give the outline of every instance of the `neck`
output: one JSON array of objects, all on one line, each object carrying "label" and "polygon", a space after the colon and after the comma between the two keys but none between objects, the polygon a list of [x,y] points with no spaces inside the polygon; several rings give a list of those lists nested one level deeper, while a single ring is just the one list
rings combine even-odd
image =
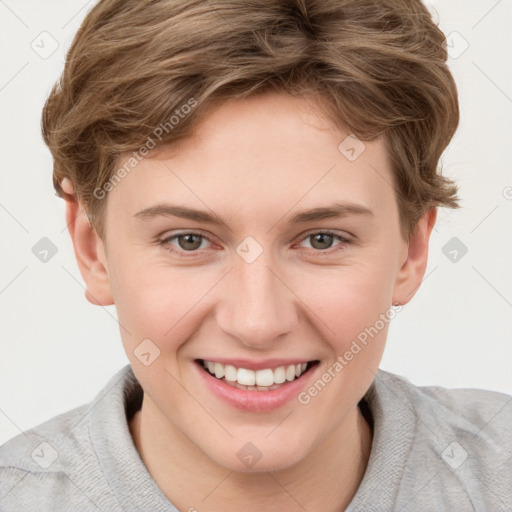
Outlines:
[{"label": "neck", "polygon": [[289,511],[318,510],[337,512],[346,508],[357,491],[365,472],[371,449],[372,431],[357,405],[346,417],[342,425],[300,462],[291,467],[279,471],[251,473],[236,472],[221,466],[208,457],[180,432],[167,426],[161,427],[156,421],[151,406],[145,395],[142,407],[133,417],[129,426],[136,447],[150,474],[167,498],[180,510],[202,510],[207,508],[209,512],[229,512],[243,509],[249,512],[261,512],[271,510],[285,510]]}]

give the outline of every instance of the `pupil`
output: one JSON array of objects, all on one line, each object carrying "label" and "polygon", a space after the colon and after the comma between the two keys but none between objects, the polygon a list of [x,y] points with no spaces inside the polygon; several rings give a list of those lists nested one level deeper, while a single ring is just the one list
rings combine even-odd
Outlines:
[{"label": "pupil", "polygon": [[[182,235],[178,238],[179,244],[182,249],[186,249],[191,250],[199,248],[201,244],[201,237],[198,235],[192,234],[188,234],[186,235]],[[194,236],[196,239],[195,243],[194,241]],[[182,243],[183,240],[185,240],[185,243]]]},{"label": "pupil", "polygon": [[[313,235],[313,241],[312,246],[316,249],[324,249],[329,248],[332,242],[332,235],[326,234],[316,234],[318,235]],[[317,241],[320,241],[320,246],[315,246],[315,245]]]}]

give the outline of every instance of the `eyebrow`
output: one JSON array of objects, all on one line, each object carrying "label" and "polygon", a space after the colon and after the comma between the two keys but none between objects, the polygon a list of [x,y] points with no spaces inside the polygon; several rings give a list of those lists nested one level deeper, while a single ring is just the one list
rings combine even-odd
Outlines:
[{"label": "eyebrow", "polygon": [[[178,217],[190,220],[214,225],[227,227],[226,223],[218,216],[212,212],[163,203],[152,206],[138,212],[133,216],[142,220],[147,220],[159,217]],[[341,218],[353,215],[373,216],[374,212],[365,206],[354,203],[335,203],[325,207],[318,207],[313,209],[301,211],[292,216],[288,222],[293,225],[332,218]]]}]

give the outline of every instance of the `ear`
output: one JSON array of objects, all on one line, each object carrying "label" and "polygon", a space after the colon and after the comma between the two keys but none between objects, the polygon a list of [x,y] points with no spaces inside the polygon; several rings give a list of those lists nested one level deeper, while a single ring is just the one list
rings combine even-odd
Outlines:
[{"label": "ear", "polygon": [[436,220],[437,212],[436,208],[429,208],[422,216],[417,223],[404,250],[405,254],[405,261],[402,265],[397,274],[393,295],[393,305],[405,305],[411,300],[420,286],[425,273],[428,261],[428,252],[430,236]]},{"label": "ear", "polygon": [[85,296],[91,304],[104,306],[114,304],[110,283],[105,249],[102,241],[95,230],[91,225],[85,211],[74,193],[73,185],[68,179],[64,179],[61,185],[66,194],[66,220],[73,244],[76,258],[81,274],[86,284]]}]

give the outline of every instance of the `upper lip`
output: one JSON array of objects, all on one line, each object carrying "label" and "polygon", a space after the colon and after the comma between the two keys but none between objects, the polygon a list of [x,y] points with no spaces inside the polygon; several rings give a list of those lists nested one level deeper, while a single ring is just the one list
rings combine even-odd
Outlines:
[{"label": "upper lip", "polygon": [[273,369],[283,366],[295,365],[315,361],[314,359],[300,358],[281,359],[276,358],[263,360],[252,360],[240,358],[235,359],[219,358],[214,357],[210,358],[201,358],[202,361],[207,361],[215,363],[220,363],[224,365],[231,365],[237,368],[243,368],[252,370]]}]

